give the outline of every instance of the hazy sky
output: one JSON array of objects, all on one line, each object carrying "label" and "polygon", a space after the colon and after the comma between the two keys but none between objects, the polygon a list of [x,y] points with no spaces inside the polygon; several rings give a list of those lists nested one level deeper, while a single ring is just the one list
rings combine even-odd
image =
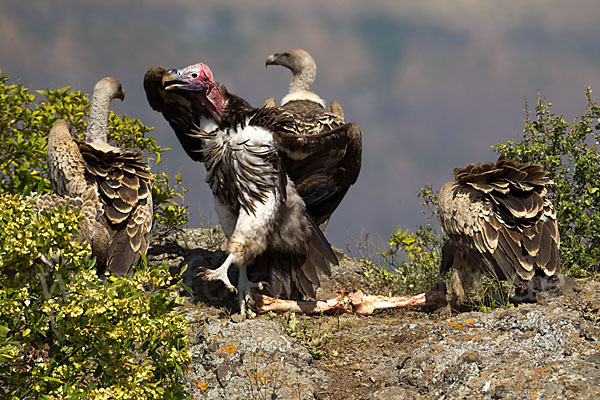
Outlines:
[{"label": "hazy sky", "polygon": [[337,100],[343,105],[347,121],[357,122],[363,131],[363,168],[359,179],[331,219],[327,237],[340,248],[360,237],[361,232],[386,239],[399,225],[413,229],[423,221],[416,191],[428,182],[436,189],[452,177],[452,169],[471,163],[495,160],[489,146],[512,138],[522,133],[524,98],[534,104],[538,89],[553,102],[555,111],[569,119],[584,110],[586,85],[600,91],[600,4],[596,1],[380,1],[318,1],[286,2],[271,0],[255,1],[125,1],[3,1],[0,6],[0,67],[3,73],[35,90],[68,86],[90,92],[98,78],[109,75],[120,79],[127,92],[125,102],[113,105],[114,111],[136,117],[156,128],[152,133],[161,145],[173,148],[158,167],[173,173],[182,171],[194,227],[198,225],[202,214],[216,222],[210,190],[204,182],[204,167],[188,159],[162,116],[149,108],[142,87],[143,74],[150,66],[181,67],[201,60],[210,66],[216,79],[224,83],[230,90],[258,106],[268,97],[281,98],[286,94],[291,73],[281,67],[264,68],[265,58],[271,53],[295,47],[307,49],[315,58],[319,69],[313,89],[326,100]]}]

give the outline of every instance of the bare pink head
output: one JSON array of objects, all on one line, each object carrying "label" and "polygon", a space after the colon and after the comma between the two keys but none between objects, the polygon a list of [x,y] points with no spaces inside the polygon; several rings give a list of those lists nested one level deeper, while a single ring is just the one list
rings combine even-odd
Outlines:
[{"label": "bare pink head", "polygon": [[222,95],[209,67],[205,64],[200,62],[180,69],[170,69],[162,76],[162,83],[165,90],[180,90],[193,91],[201,93],[203,102],[215,119],[218,119],[226,104],[226,102]]}]

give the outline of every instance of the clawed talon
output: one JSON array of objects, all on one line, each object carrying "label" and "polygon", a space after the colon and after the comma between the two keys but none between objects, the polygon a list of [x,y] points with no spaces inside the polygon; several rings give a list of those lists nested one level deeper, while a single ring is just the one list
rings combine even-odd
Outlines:
[{"label": "clawed talon", "polygon": [[218,270],[214,270],[207,268],[202,268],[198,274],[201,279],[209,281],[221,281],[230,292],[237,293],[237,288],[231,284],[226,274],[225,273],[225,278]]},{"label": "clawed talon", "polygon": [[200,271],[199,275],[202,279],[210,281],[221,281],[226,287],[229,291],[236,293],[237,290],[231,283],[228,277],[228,270],[235,258],[235,254],[229,254],[227,258],[220,267],[215,270],[204,268]]}]

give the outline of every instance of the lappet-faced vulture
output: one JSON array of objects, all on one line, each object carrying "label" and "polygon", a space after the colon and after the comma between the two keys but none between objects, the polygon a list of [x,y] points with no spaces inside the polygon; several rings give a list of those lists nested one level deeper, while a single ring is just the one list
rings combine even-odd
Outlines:
[{"label": "lappet-faced vulture", "polygon": [[144,84],[150,105],[163,114],[175,131],[188,155],[195,160],[203,162],[207,170],[207,180],[213,192],[217,214],[228,238],[227,259],[219,269],[205,273],[206,279],[223,281],[230,290],[234,290],[227,276],[228,267],[233,264],[241,269],[238,289],[241,313],[245,312],[246,304],[251,287],[259,286],[248,279],[247,268],[253,281],[267,281],[271,295],[297,299],[314,297],[322,276],[330,272],[329,264],[338,262],[329,244],[316,224],[328,218],[333,209],[326,204],[339,188],[329,182],[355,182],[356,176],[348,177],[344,167],[347,157],[360,156],[360,129],[354,124],[347,124],[334,130],[314,135],[301,135],[294,114],[279,107],[252,108],[246,101],[228,92],[224,86],[214,81],[211,70],[205,64],[199,63],[182,69],[151,68],[146,74]]}]

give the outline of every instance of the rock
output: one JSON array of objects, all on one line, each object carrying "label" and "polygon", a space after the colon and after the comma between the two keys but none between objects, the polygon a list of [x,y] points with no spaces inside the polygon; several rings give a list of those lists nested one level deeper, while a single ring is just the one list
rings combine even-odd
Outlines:
[{"label": "rock", "polygon": [[328,379],[325,373],[312,366],[312,358],[306,350],[284,335],[281,324],[270,321],[254,319],[236,323],[218,320],[206,322],[197,329],[196,336],[191,348],[192,360],[191,371],[186,376],[186,390],[195,398],[223,399],[248,398],[283,399],[291,398],[298,399],[314,399],[316,391],[323,390],[328,384]]},{"label": "rock", "polygon": [[[267,321],[264,317],[243,320],[231,314],[237,299],[218,283],[201,281],[196,275],[200,267],[217,268],[225,258],[221,230],[213,229],[188,229],[174,237],[164,238],[153,244],[148,257],[151,262],[165,261],[175,273],[184,265],[189,264],[183,279],[193,290],[193,296],[184,307],[191,329],[191,366],[185,377],[186,387],[193,399],[234,399],[238,398],[293,399],[454,399],[480,398],[485,399],[599,399],[600,392],[600,283],[566,280],[559,290],[540,295],[537,303],[496,309],[487,313],[473,312],[454,314],[448,309],[443,313],[403,310],[377,313],[368,317],[352,315],[298,317],[298,326],[306,326],[306,337],[313,335],[330,338],[320,342],[321,359],[314,359],[298,340],[285,334],[281,325],[286,320],[280,316]],[[330,297],[333,290],[363,288],[360,262],[345,257],[338,267],[332,267],[332,277],[325,280],[318,293],[321,298]],[[229,279],[237,281],[234,273]]]}]

